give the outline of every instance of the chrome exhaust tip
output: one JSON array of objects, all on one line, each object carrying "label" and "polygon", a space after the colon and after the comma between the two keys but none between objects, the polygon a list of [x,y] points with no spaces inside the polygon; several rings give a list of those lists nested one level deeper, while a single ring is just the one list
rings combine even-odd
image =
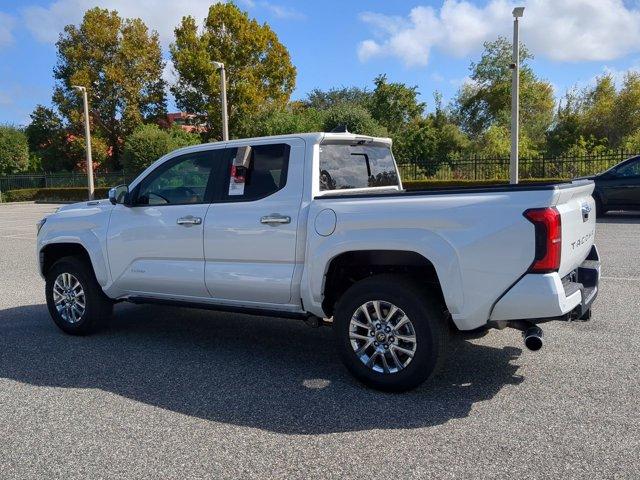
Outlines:
[{"label": "chrome exhaust tip", "polygon": [[543,345],[543,333],[542,329],[537,326],[532,326],[523,331],[523,337],[526,348],[532,351],[537,351],[541,349]]}]

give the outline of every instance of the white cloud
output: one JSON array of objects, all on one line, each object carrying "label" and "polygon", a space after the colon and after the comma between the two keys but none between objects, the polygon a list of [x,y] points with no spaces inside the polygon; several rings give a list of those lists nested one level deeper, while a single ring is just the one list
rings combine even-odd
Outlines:
[{"label": "white cloud", "polygon": [[[117,10],[122,17],[129,18],[141,18],[152,29],[157,31],[164,46],[168,45],[173,39],[173,30],[179,23],[183,16],[192,15],[200,24],[206,16],[210,5],[215,2],[211,0],[168,1],[156,0],[101,0],[99,7],[111,10]],[[45,43],[54,43],[65,26],[72,23],[76,24],[80,22],[85,11],[97,5],[95,0],[56,0],[46,7],[38,6],[31,6],[24,9],[23,13],[26,26],[37,39]]]},{"label": "white cloud", "polygon": [[273,4],[269,2],[261,2],[261,6],[269,11],[274,17],[281,19],[304,19],[305,15],[297,10],[285,6]]},{"label": "white cloud", "polygon": [[168,87],[176,83],[178,79],[178,75],[176,71],[173,63],[171,59],[167,59],[165,65],[163,69],[162,75],[163,81],[164,79]]},{"label": "white cloud", "polygon": [[[624,69],[620,69],[606,65],[603,66],[599,72],[589,77],[579,79],[568,87],[569,90],[574,89],[581,90],[586,88],[588,89],[592,88],[596,85],[599,78],[606,75],[611,76],[617,89],[623,86],[626,75],[630,73],[640,73],[640,61],[636,60],[629,68]],[[564,94],[567,89],[562,90],[554,85],[554,91]]]},{"label": "white cloud", "polygon": [[14,18],[6,13],[0,12],[0,47],[8,45],[13,43],[13,36],[12,31],[15,24]]},{"label": "white cloud", "polygon": [[467,76],[463,76],[465,77],[458,78],[454,78],[450,79],[448,83],[452,86],[458,88],[462,87],[466,85],[474,85],[474,81],[471,77]]},{"label": "white cloud", "polygon": [[5,106],[10,105],[14,102],[13,101],[12,97],[5,93],[1,91],[0,92],[0,105]]},{"label": "white cloud", "polygon": [[[483,41],[495,39],[499,34],[510,38],[512,25],[511,12],[516,3],[506,0],[492,0],[480,7],[463,0],[445,0],[439,9],[428,6],[419,6],[412,9],[407,17],[390,16],[369,12],[361,14],[360,19],[371,27],[374,38],[364,40],[358,47],[358,55],[361,61],[380,56],[397,56],[406,66],[424,66],[428,64],[430,52],[434,48],[455,56],[464,56],[481,50]],[[521,24],[521,39],[535,55],[547,57],[553,60],[567,62],[612,60],[640,50],[640,7],[626,4],[621,0],[530,0],[517,3],[526,7]]]},{"label": "white cloud", "polygon": [[[206,16],[211,5],[216,0],[192,0],[184,1],[176,0],[172,1],[162,0],[100,0],[99,7],[118,11],[123,18],[141,18],[152,29],[158,32],[162,44],[166,46],[173,40],[175,28],[179,23],[183,16],[192,15],[200,24]],[[96,0],[55,0],[47,6],[29,6],[24,9],[23,13],[26,26],[37,39],[45,43],[54,43],[65,26],[72,23],[78,24],[86,10],[96,6]],[[256,2],[252,0],[245,0],[244,4],[250,8],[258,6],[267,10],[275,17],[282,19],[297,19],[304,18],[303,14],[292,8],[282,6],[265,1]],[[0,46],[2,41],[2,20],[0,16]]]},{"label": "white cloud", "polygon": [[239,0],[241,5],[249,9],[259,9],[261,8],[268,11],[273,17],[280,19],[287,19],[298,20],[306,18],[306,15],[299,11],[293,8],[276,4],[266,0],[259,1],[255,0]]}]

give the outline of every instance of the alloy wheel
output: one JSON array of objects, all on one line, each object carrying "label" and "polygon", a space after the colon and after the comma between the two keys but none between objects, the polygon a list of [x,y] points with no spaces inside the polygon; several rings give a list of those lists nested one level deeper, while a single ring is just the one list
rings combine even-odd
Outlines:
[{"label": "alloy wheel", "polygon": [[82,318],[86,308],[86,298],[84,290],[80,282],[73,274],[67,273],[61,273],[56,279],[53,286],[53,298],[56,310],[62,319],[70,323],[78,323]]},{"label": "alloy wheel", "polygon": [[358,307],[352,316],[349,326],[349,335],[350,343],[356,355],[364,365],[376,372],[388,374],[396,373],[406,368],[413,358],[416,352],[417,342],[414,326],[409,318],[400,308],[389,302],[381,300],[371,300]]}]

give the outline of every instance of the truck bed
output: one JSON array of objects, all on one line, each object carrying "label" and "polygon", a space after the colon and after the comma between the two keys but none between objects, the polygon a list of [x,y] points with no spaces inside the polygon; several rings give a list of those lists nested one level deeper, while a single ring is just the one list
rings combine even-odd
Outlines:
[{"label": "truck bed", "polygon": [[568,181],[560,183],[554,182],[545,182],[510,184],[498,184],[478,186],[456,186],[434,187],[428,189],[424,189],[373,191],[360,191],[354,194],[348,190],[341,192],[333,192],[329,194],[324,194],[317,198],[339,198],[384,197],[405,196],[467,194],[496,193],[518,191],[535,191],[559,189],[560,190],[578,186],[586,185],[593,182],[590,180],[580,180]]},{"label": "truck bed", "polygon": [[[527,210],[554,208],[562,217],[562,255],[557,275],[561,278],[577,268],[585,259],[593,242],[595,215],[588,215],[588,222],[582,215],[593,210],[593,182],[585,179],[573,182],[502,185],[498,184],[479,187],[448,187],[420,190],[379,190],[332,192],[315,196],[309,216],[314,219],[320,211],[329,211],[335,220],[335,232],[328,236],[315,236],[314,222],[310,222],[307,266],[326,265],[334,255],[333,250],[338,244],[342,249],[399,250],[404,249],[418,253],[432,262],[437,273],[448,308],[459,329],[473,329],[485,324],[496,301],[529,270],[536,256],[536,227],[524,216]],[[319,271],[312,276],[317,279],[311,290],[320,291],[324,272]]]}]

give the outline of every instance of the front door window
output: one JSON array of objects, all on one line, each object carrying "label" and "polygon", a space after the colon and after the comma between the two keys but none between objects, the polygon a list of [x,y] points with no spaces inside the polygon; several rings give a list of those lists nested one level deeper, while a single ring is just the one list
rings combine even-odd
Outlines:
[{"label": "front door window", "polygon": [[214,161],[210,152],[197,152],[180,156],[159,167],[141,182],[135,201],[136,205],[163,205],[168,204],[175,205],[207,203],[212,170],[214,166]]}]

